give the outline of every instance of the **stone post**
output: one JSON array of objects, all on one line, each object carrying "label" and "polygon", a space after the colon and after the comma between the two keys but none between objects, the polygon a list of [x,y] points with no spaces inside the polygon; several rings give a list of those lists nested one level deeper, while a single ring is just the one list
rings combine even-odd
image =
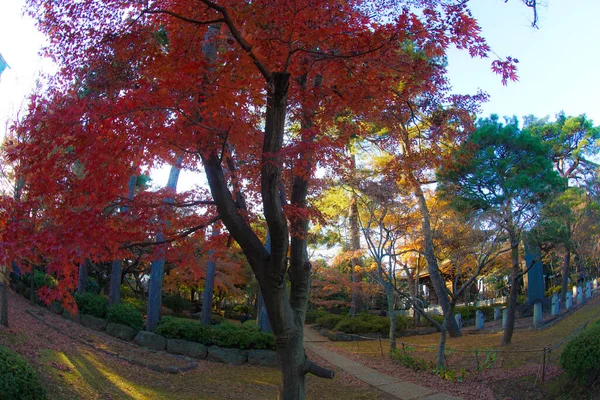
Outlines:
[{"label": "stone post", "polygon": [[542,324],[542,302],[538,301],[539,302],[534,303],[533,322],[533,324],[535,328],[539,328]]},{"label": "stone post", "polygon": [[476,330],[480,330],[484,328],[484,315],[482,311],[481,310],[477,310],[476,313]]},{"label": "stone post", "polygon": [[460,313],[456,313],[458,314],[455,314],[455,320],[457,324],[459,330],[462,329],[462,315]]},{"label": "stone post", "polygon": [[577,298],[578,304],[583,302],[583,290],[582,286],[577,286]]},{"label": "stone post", "polygon": [[501,317],[501,308],[498,306],[494,308],[494,319],[495,321],[500,319]]},{"label": "stone post", "polygon": [[591,282],[587,282],[586,284],[585,295],[586,299],[587,299],[591,298],[592,294],[592,284]]},{"label": "stone post", "polygon": [[572,292],[569,291],[568,293],[567,291],[565,305],[565,309],[568,310],[571,308],[572,308],[573,298]]},{"label": "stone post", "polygon": [[552,316],[556,316],[559,315],[560,310],[559,303],[559,298],[557,293],[555,293],[552,297],[552,308],[551,310]]},{"label": "stone post", "polygon": [[505,329],[507,324],[508,316],[508,310],[507,308],[503,308],[502,311],[502,328]]}]

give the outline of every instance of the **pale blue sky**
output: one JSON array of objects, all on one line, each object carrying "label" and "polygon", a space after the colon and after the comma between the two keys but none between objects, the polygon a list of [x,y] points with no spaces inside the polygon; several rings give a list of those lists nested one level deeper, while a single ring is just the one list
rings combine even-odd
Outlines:
[{"label": "pale blue sky", "polygon": [[[480,22],[485,37],[495,53],[502,57],[510,55],[519,59],[519,82],[502,85],[499,77],[490,71],[491,59],[475,60],[462,53],[451,51],[449,58],[449,74],[456,93],[473,93],[479,88],[491,94],[490,101],[484,105],[483,117],[495,112],[501,116],[522,116],[532,114],[538,116],[553,115],[561,110],[574,115],[585,113],[600,125],[600,103],[597,99],[600,93],[600,48],[600,25],[596,20],[600,14],[600,1],[596,0],[546,0],[547,7],[540,8],[539,31],[530,27],[531,11],[518,0],[472,0],[470,4],[474,15]],[[14,119],[26,95],[34,85],[36,73],[42,66],[48,68],[49,63],[40,61],[37,53],[44,39],[35,29],[32,20],[22,16],[21,10],[24,0],[6,0],[2,3],[0,15],[0,51],[12,68],[5,71],[0,82],[0,135],[4,134],[5,126],[4,121]],[[168,168],[156,175],[155,183],[160,186],[167,180]]]},{"label": "pale blue sky", "polygon": [[540,8],[539,31],[530,26],[532,12],[518,0],[509,0],[507,4],[502,0],[472,0],[470,4],[474,17],[480,21],[484,36],[495,53],[502,57],[513,56],[519,60],[519,82],[502,86],[500,78],[489,70],[492,59],[474,60],[467,55],[452,51],[449,58],[449,72],[455,91],[461,93],[474,93],[479,87],[491,95],[490,101],[484,106],[483,117],[492,113],[520,117],[530,114],[538,116],[553,115],[562,110],[571,115],[586,114],[600,125],[600,24],[598,20],[600,13],[600,0],[546,0],[547,6]]}]

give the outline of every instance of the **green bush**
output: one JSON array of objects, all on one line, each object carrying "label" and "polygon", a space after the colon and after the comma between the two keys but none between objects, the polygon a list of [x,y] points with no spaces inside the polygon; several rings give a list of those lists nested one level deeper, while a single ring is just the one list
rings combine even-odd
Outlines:
[{"label": "green bush", "polygon": [[336,325],[334,329],[339,332],[356,334],[369,333],[380,333],[385,334],[389,333],[390,327],[390,321],[388,317],[374,316],[367,314],[361,314],[359,317],[353,317],[347,316],[340,321]]},{"label": "green bush", "polygon": [[262,333],[257,325],[249,323],[236,325],[226,322],[213,326],[206,326],[197,321],[181,318],[167,316],[162,318],[155,330],[156,333],[168,338],[182,339],[201,343],[207,346],[215,345],[228,348],[253,349],[275,349],[275,343],[273,334]]},{"label": "green bush", "polygon": [[211,327],[212,343],[220,347],[230,348],[251,349],[275,349],[274,335],[262,333],[257,325],[249,324],[245,324],[235,325],[228,322],[225,322]]},{"label": "green bush", "polygon": [[141,330],[143,327],[144,320],[141,314],[133,305],[126,303],[121,303],[112,306],[108,308],[106,317],[107,321],[112,323],[116,323],[128,326],[134,329]]},{"label": "green bush", "polygon": [[[390,321],[388,317],[373,315],[366,313],[362,313],[358,316],[354,317],[347,315],[342,315],[332,314],[322,311],[312,312],[310,316],[307,311],[307,320],[310,318],[315,318],[317,324],[323,326],[324,328],[334,330],[339,332],[355,334],[376,333],[380,333],[385,334],[389,333]],[[402,331],[408,327],[410,323],[410,319],[405,316],[398,315],[396,318],[397,326],[397,331]]]},{"label": "green bush", "polygon": [[107,311],[108,305],[108,300],[104,297],[98,294],[87,292],[80,295],[79,294],[75,295],[75,299],[77,304],[78,309],[81,314],[87,314],[99,318],[106,318]]},{"label": "green bush", "polygon": [[163,305],[171,310],[176,314],[180,314],[184,311],[190,310],[192,306],[190,302],[182,297],[178,295],[164,295],[162,301]]},{"label": "green bush", "polygon": [[30,399],[35,400],[42,399],[46,399],[46,394],[44,389],[41,385],[38,375],[31,365],[20,355],[0,345],[0,398],[3,400],[26,400]]},{"label": "green bush", "polygon": [[135,297],[130,297],[132,298],[126,298],[122,299],[123,303],[125,303],[129,304],[133,306],[141,313],[143,313],[147,311],[147,302],[145,302],[140,299]]},{"label": "green bush", "polygon": [[159,322],[155,330],[156,333],[168,338],[181,339],[205,344],[211,341],[210,327],[201,324],[200,322],[188,319],[179,318],[168,316],[164,316]]},{"label": "green bush", "polygon": [[305,323],[310,324],[314,324],[317,320],[319,318],[328,315],[327,311],[321,310],[310,310],[306,312],[306,314]]},{"label": "green bush", "polygon": [[[44,286],[46,287],[53,288],[57,286],[57,280],[53,277],[40,271],[36,270],[34,272],[34,285],[36,290]],[[23,280],[27,287],[30,287],[31,279],[31,273],[24,273],[23,276]]]},{"label": "green bush", "polygon": [[225,317],[222,316],[218,314],[213,314],[215,313],[211,314],[210,321],[211,325],[217,325],[222,323],[226,320]]},{"label": "green bush", "polygon": [[458,307],[455,307],[454,312],[456,314],[460,313],[462,318],[464,321],[469,320],[475,320],[477,310],[481,310],[483,313],[486,321],[490,321],[493,320],[495,306],[462,306]]},{"label": "green bush", "polygon": [[551,297],[556,293],[560,293],[561,291],[561,286],[553,286],[555,287],[550,287],[549,289],[545,291],[545,297]]},{"label": "green bush", "polygon": [[329,313],[325,315],[316,319],[316,324],[317,324],[327,329],[334,329],[337,324],[344,318],[344,316],[335,314],[331,314]]},{"label": "green bush", "polygon": [[85,292],[90,293],[99,294],[100,292],[100,288],[99,284],[97,280],[89,276],[86,282],[86,287]]},{"label": "green bush", "polygon": [[243,304],[241,305],[237,305],[233,307],[233,312],[236,313],[243,314],[250,313],[251,311],[251,307],[247,305]]},{"label": "green bush", "polygon": [[600,324],[596,323],[573,338],[566,346],[560,358],[560,364],[567,374],[581,383],[586,386],[593,386],[600,378]]},{"label": "green bush", "polygon": [[[428,317],[429,317],[440,324],[443,324],[444,320],[444,316],[442,315],[435,314],[431,313],[427,313]],[[433,324],[423,317],[421,319],[422,323],[426,326],[434,326]]]}]

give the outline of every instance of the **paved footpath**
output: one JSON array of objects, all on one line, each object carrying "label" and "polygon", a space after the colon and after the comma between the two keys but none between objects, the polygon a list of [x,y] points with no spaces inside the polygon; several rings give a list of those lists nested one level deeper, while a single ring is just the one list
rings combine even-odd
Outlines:
[{"label": "paved footpath", "polygon": [[320,342],[328,342],[329,340],[323,338],[310,327],[305,327],[304,332],[304,339],[305,347],[317,354],[332,364],[361,380],[375,387],[400,399],[409,400],[460,400],[460,398],[438,392],[434,389],[424,387],[387,375],[381,373],[327,349],[319,345]]}]

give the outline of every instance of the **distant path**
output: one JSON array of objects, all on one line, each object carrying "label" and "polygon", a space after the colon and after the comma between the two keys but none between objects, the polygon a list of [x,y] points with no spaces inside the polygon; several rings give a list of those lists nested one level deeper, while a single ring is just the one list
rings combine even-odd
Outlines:
[{"label": "distant path", "polygon": [[319,345],[320,342],[328,342],[328,339],[324,339],[310,327],[305,326],[304,331],[304,341],[305,347],[334,365],[354,376],[360,380],[400,399],[407,400],[460,400],[460,398],[441,393],[433,389],[424,387],[387,375],[381,373],[325,348]]}]

